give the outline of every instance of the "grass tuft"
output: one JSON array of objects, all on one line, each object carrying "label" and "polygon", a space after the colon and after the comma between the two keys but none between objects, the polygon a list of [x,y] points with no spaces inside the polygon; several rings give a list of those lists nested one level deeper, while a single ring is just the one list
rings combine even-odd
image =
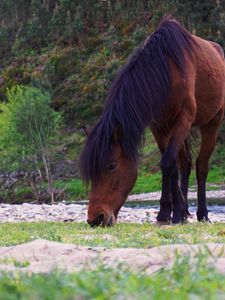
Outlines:
[{"label": "grass tuft", "polygon": [[200,299],[216,300],[224,299],[225,289],[225,277],[210,266],[206,264],[206,256],[201,254],[195,260],[194,265],[188,256],[182,257],[178,256],[173,266],[169,269],[162,269],[151,276],[149,276],[143,272],[135,273],[124,267],[114,269],[100,265],[94,272],[86,270],[69,274],[61,273],[57,271],[47,275],[15,273],[17,274],[3,273],[0,276],[0,287],[1,299],[10,300],[18,299],[29,300],[45,300],[52,299],[56,300],[85,299],[97,299],[102,300],[115,299],[144,299],[161,300]]}]

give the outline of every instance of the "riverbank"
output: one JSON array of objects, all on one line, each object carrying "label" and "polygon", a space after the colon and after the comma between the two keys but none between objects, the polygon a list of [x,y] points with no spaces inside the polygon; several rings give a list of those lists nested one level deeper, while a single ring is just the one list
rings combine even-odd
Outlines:
[{"label": "riverbank", "polygon": [[[126,201],[126,203],[134,202],[138,202],[138,201],[142,202],[159,201],[161,196],[161,191],[156,191],[158,192],[142,193],[130,195],[129,195]],[[224,187],[221,187],[221,189],[215,190],[211,190],[206,192],[207,199],[210,201],[214,199],[218,199],[220,201],[224,200],[224,206],[225,204],[225,191]],[[195,191],[189,190],[188,195],[189,202],[190,201],[196,201],[197,199],[197,191]],[[81,204],[88,204],[88,200],[84,199],[86,200],[79,200],[78,203]],[[217,186],[216,186],[217,188],[219,187]]]},{"label": "riverbank", "polygon": [[[83,204],[68,204],[60,202],[60,203],[53,205],[41,204],[43,205],[25,203],[20,205],[0,204],[0,222],[73,222],[86,222],[87,216],[87,205]],[[131,198],[124,207],[120,210],[117,222],[120,223],[136,223],[141,224],[146,223],[156,223],[156,218],[159,208],[158,195],[154,193],[154,195],[141,195],[129,196],[134,198]],[[212,200],[218,197],[216,203],[208,205],[209,217],[212,222],[225,222],[225,198],[218,196],[222,195],[214,192]],[[190,211],[192,215],[188,220],[190,222],[196,222],[196,207],[195,202],[189,201],[190,205]],[[220,205],[217,205],[219,201]]]}]

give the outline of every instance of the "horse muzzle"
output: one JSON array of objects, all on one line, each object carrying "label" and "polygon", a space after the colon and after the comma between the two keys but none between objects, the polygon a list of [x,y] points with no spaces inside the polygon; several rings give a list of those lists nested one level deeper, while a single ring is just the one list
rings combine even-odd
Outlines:
[{"label": "horse muzzle", "polygon": [[94,219],[93,220],[88,218],[87,222],[91,227],[100,226],[104,227],[108,226],[112,226],[116,223],[116,219],[114,215],[115,214],[109,215],[105,213],[101,213]]}]

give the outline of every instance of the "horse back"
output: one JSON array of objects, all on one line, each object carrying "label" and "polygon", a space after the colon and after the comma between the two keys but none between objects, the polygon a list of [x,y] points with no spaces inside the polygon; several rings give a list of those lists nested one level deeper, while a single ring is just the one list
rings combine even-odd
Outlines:
[{"label": "horse back", "polygon": [[221,46],[217,43],[210,41],[211,45],[217,50],[223,60],[224,60],[224,52]]},{"label": "horse back", "polygon": [[208,122],[212,116],[224,107],[225,93],[225,69],[224,54],[222,48],[218,44],[203,39],[195,36],[193,36],[196,43],[195,51],[195,55],[194,66],[196,71],[195,78],[195,95],[197,111],[196,112],[196,119],[195,121],[196,125],[201,125]]}]

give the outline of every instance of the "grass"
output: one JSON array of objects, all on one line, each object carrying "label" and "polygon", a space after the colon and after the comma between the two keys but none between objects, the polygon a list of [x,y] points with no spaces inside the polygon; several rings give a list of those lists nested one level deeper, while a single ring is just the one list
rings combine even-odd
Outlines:
[{"label": "grass", "polygon": [[20,273],[12,274],[4,273],[0,274],[0,298],[6,300],[48,300],[52,299],[57,300],[73,300],[95,299],[100,300],[139,299],[143,300],[148,299],[157,300],[204,299],[211,300],[224,299],[225,291],[225,277],[217,272],[216,270],[206,264],[205,256],[199,255],[196,259],[195,264],[187,257],[178,257],[170,270],[163,269],[152,276],[149,276],[144,273],[135,273],[123,267],[116,269],[111,269],[107,267],[101,266],[95,271],[91,271],[85,270],[71,274],[64,274],[57,271],[47,275],[25,274]]},{"label": "grass", "polygon": [[[139,171],[139,175],[136,182],[134,187],[131,192],[131,194],[145,193],[149,192],[153,192],[161,190],[161,172],[157,172],[152,174],[147,172],[142,169]],[[87,199],[87,193],[86,188],[80,179],[68,179],[66,180],[59,180],[55,182],[55,187],[58,189],[64,189],[67,196],[67,200],[72,200]],[[224,184],[225,180],[225,170],[217,166],[214,166],[210,169],[207,182],[209,187],[207,189],[214,189],[209,184],[215,184],[219,185]],[[193,170],[190,177],[190,186],[196,186],[196,176]]]},{"label": "grass", "polygon": [[149,192],[153,192],[158,191],[161,189],[161,173],[159,172],[153,173],[155,174],[151,174],[144,172],[140,172],[140,173],[135,184],[134,188],[133,188],[131,193],[134,194]]},{"label": "grass", "polygon": [[5,257],[4,259],[0,259],[0,264],[3,265],[10,265],[10,264],[15,266],[16,267],[25,268],[23,267],[27,267],[31,264],[27,261],[25,261],[21,262],[17,260],[14,258],[9,258]]},{"label": "grass", "polygon": [[[161,172],[150,173],[145,171],[144,169],[139,170],[139,175],[135,184],[131,192],[131,194],[145,193],[159,191],[161,190]],[[87,190],[85,186],[80,179],[65,179],[63,180],[57,180],[54,182],[55,188],[60,190],[64,190],[66,194],[66,200],[71,201],[77,201],[81,199],[87,199]],[[210,184],[215,184],[219,186],[217,187],[213,187],[208,185],[210,190],[219,188],[220,185],[225,183],[225,169],[215,166],[210,169],[207,182]],[[16,194],[8,195],[9,200],[8,201],[10,204],[15,197],[18,203],[22,203],[24,200],[24,195],[31,195],[31,189],[26,187],[22,187],[17,190]],[[190,186],[195,186],[196,184],[195,172],[192,172],[190,178]],[[5,190],[4,192],[0,192],[0,197],[7,198]]]},{"label": "grass", "polygon": [[184,243],[193,244],[205,242],[214,242],[225,243],[225,233],[224,224],[219,223],[213,224],[203,223],[199,223],[171,226],[159,226],[152,224],[128,224],[122,223],[110,228],[92,228],[83,223],[50,223],[44,222],[42,223],[19,223],[15,224],[11,223],[3,223],[0,227],[0,246],[9,246],[31,241],[35,239],[45,239],[59,242],[68,243],[85,246],[100,246],[112,248],[121,247],[148,248],[161,245],[170,244],[175,244]]},{"label": "grass", "polygon": [[85,185],[84,185],[80,179],[68,179],[66,180],[58,180],[54,182],[55,188],[58,189],[63,189],[65,192],[67,196],[68,200],[72,200],[76,199],[76,200],[80,199],[84,199],[87,198],[87,194]]},{"label": "grass", "polygon": [[[146,130],[146,136],[144,145],[142,149],[142,153],[140,161],[139,172],[137,180],[130,194],[153,192],[161,190],[161,173],[159,170],[159,165],[160,157],[158,149],[152,135],[149,130]],[[83,199],[87,198],[87,192],[85,187],[82,183],[80,179],[70,179],[66,180],[58,180],[55,184],[56,188],[65,189],[66,195],[67,193],[68,200]],[[215,162],[215,157],[217,157],[219,153],[215,152],[213,158],[214,156],[214,164],[210,166],[207,183],[220,185],[225,183],[225,169],[222,163],[218,157]],[[196,177],[195,170],[193,170],[190,177],[190,186],[196,185]],[[222,149],[220,155],[224,153],[224,149]],[[193,147],[196,148],[197,144]],[[196,158],[194,156],[194,161]],[[213,187],[208,187],[211,189]]]},{"label": "grass", "polygon": [[[219,273],[206,263],[206,255],[201,253],[191,262],[188,256],[178,257],[171,269],[162,269],[150,276],[142,272],[134,272],[124,266],[114,269],[101,265],[94,271],[88,269],[70,274],[65,274],[56,270],[48,275],[38,274],[25,274],[17,272],[11,273],[0,272],[0,299],[9,300],[83,300],[87,299],[106,300],[136,299],[167,300],[193,299],[222,300],[225,296],[225,276]],[[149,248],[160,245],[186,243],[191,244],[209,242],[225,243],[225,231],[224,224],[216,223],[217,224],[199,223],[171,226],[158,226],[151,224],[118,224],[114,227],[108,228],[92,228],[83,223],[48,223],[2,223],[0,227],[0,246],[14,245],[40,238],[54,241],[86,246],[100,246],[112,248],[121,247]],[[17,261],[8,260],[1,263],[12,263],[17,266]],[[28,262],[24,265],[18,265],[19,267],[27,266]]]}]

